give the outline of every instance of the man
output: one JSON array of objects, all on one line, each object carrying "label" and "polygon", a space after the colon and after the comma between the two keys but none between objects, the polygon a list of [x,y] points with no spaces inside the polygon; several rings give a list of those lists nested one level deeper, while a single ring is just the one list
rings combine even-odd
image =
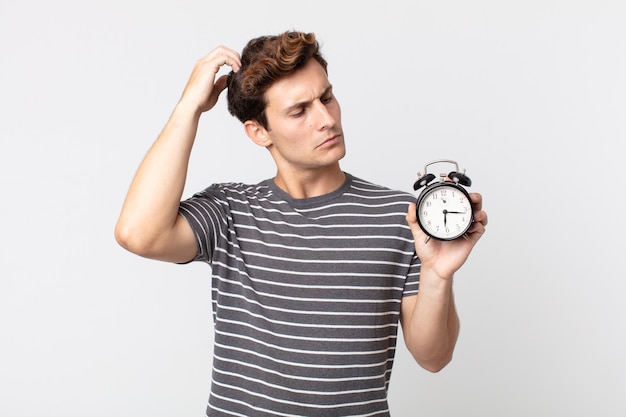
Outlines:
[{"label": "man", "polygon": [[[125,248],[144,257],[180,263],[198,260],[211,264],[213,316],[215,333],[213,371],[207,416],[325,416],[388,415],[387,393],[396,344],[398,321],[402,326],[406,345],[419,365],[435,373],[450,362],[460,329],[452,289],[453,277],[485,230],[487,219],[480,194],[471,194],[476,218],[465,239],[448,242],[426,240],[416,221],[414,198],[410,194],[375,185],[343,172],[339,163],[346,151],[340,109],[327,76],[327,66],[313,33],[288,32],[251,40],[241,54],[221,45],[197,62],[182,95],[167,124],[141,164],[128,192],[116,229],[116,239]],[[201,115],[214,107],[221,92],[228,88],[229,111],[239,119],[251,141],[268,150],[277,167],[276,176],[253,186],[237,183],[215,184],[181,203],[189,158]],[[216,76],[222,66],[233,68],[229,75]]]}]

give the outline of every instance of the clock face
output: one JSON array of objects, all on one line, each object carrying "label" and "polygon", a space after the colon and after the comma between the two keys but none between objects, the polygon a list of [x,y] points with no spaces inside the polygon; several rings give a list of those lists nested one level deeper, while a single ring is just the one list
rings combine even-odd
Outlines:
[{"label": "clock face", "polygon": [[473,218],[473,213],[472,206],[467,193],[464,189],[448,183],[442,182],[425,189],[418,199],[417,215],[419,224],[423,231],[432,237],[441,240],[453,240],[463,235],[471,225]]}]

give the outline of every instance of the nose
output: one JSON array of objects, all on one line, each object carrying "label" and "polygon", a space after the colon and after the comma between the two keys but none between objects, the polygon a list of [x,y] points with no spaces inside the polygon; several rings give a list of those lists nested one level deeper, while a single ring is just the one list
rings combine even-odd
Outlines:
[{"label": "nose", "polygon": [[319,99],[314,102],[315,123],[319,130],[324,130],[328,128],[333,126],[336,122],[336,120],[329,110],[329,108]]}]

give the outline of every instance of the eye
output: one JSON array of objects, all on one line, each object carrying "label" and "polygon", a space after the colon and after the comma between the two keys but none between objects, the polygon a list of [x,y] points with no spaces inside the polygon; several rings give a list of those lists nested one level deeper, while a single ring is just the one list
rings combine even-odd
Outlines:
[{"label": "eye", "polygon": [[327,94],[321,98],[321,100],[323,104],[327,104],[331,102],[334,98],[332,94]]},{"label": "eye", "polygon": [[301,107],[295,110],[291,113],[291,117],[300,117],[304,115],[305,111],[305,109]]}]

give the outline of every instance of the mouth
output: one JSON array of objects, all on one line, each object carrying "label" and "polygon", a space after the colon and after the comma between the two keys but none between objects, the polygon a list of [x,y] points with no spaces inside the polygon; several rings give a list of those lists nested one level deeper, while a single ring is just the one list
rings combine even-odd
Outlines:
[{"label": "mouth", "polygon": [[337,134],[328,138],[316,147],[320,148],[332,146],[334,145],[340,141],[342,136],[341,134]]}]

